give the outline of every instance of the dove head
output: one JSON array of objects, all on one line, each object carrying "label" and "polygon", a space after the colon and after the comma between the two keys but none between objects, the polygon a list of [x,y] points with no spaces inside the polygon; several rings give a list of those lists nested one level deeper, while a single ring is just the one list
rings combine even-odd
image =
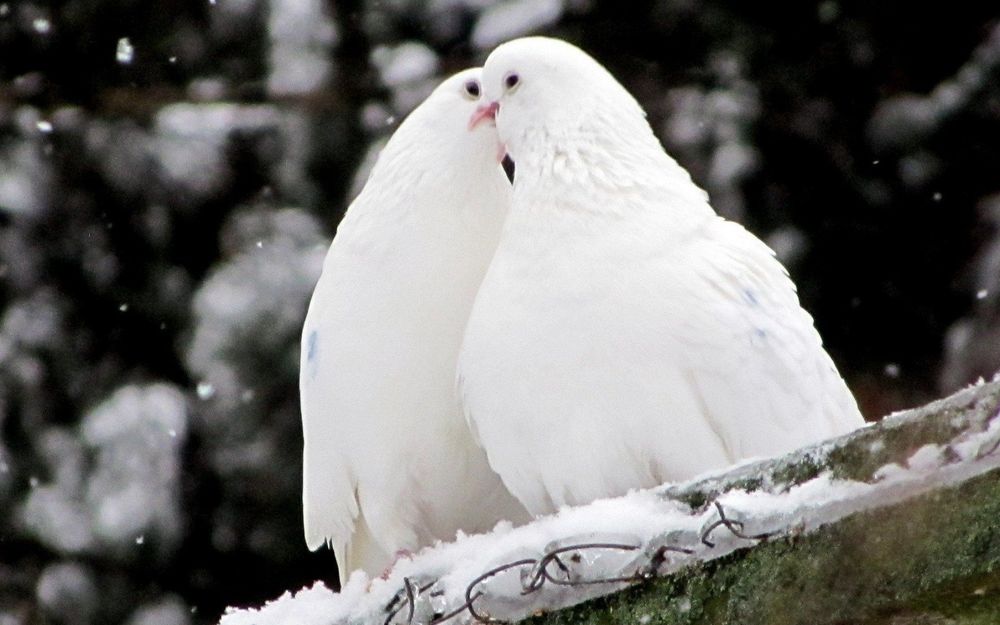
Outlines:
[{"label": "dove head", "polygon": [[[419,134],[425,151],[430,147],[436,158],[456,157],[464,161],[483,153],[489,163],[494,165],[502,159],[503,153],[500,149],[493,123],[477,124],[475,128],[469,128],[468,121],[482,102],[483,98],[480,67],[464,70],[444,80],[418,108],[414,110],[404,124],[418,125],[425,131]],[[433,150],[434,145],[441,149]]]},{"label": "dove head", "polygon": [[485,99],[469,123],[483,121],[492,115],[495,119],[499,139],[518,166],[533,160],[586,148],[586,144],[598,141],[605,150],[614,150],[614,142],[623,143],[622,149],[634,149],[637,145],[623,145],[627,142],[659,146],[648,125],[641,107],[604,67],[580,49],[564,41],[542,37],[529,37],[511,41],[496,48],[484,63],[482,79]]}]

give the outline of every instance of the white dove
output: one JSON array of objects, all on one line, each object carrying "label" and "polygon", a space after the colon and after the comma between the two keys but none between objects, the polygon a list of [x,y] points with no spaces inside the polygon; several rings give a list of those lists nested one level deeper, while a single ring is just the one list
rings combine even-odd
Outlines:
[{"label": "white dove", "polygon": [[793,283],[770,249],[742,227],[716,215],[687,172],[663,151],[638,103],[601,65],[570,43],[544,38],[526,38],[503,44],[490,54],[483,68],[484,103],[469,122],[472,126],[494,117],[499,136],[516,165],[511,207],[501,240],[470,315],[459,363],[459,377],[466,414],[493,467],[513,494],[535,515],[688,477],[750,457],[777,454],[854,428],[864,423],[855,401],[825,350],[811,318],[800,306]]},{"label": "white dove", "polygon": [[339,225],[310,304],[303,330],[300,385],[304,440],[303,501],[305,536],[310,550],[329,542],[335,552],[342,584],[356,568],[375,576],[391,565],[399,552],[411,552],[439,540],[453,540],[458,530],[470,533],[490,530],[499,520],[526,521],[528,513],[506,490],[471,437],[455,388],[456,359],[474,296],[496,246],[509,203],[510,185],[497,161],[497,139],[493,128],[468,129],[468,121],[480,98],[480,69],[471,69],[448,78],[405,119],[380,154],[366,184]]}]

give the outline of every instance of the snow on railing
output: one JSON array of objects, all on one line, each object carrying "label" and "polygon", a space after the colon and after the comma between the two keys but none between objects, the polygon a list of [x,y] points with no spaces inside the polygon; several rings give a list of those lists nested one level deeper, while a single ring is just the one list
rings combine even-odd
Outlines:
[{"label": "snow on railing", "polygon": [[491,534],[467,536],[422,551],[411,560],[399,560],[387,578],[371,580],[356,572],[339,594],[320,585],[281,598],[259,610],[234,610],[223,616],[222,625],[244,625],[357,623],[423,625],[466,622],[497,623],[569,606],[705,562],[764,541],[797,537],[860,512],[891,506],[1000,469],[1000,381],[974,387],[923,408],[894,415],[845,436],[776,459],[753,462],[683,484],[665,486],[562,511],[517,528],[502,523]]},{"label": "snow on railing", "polygon": [[[422,596],[441,596],[443,592],[434,590],[435,582],[419,586],[406,577],[403,581],[404,585],[385,608],[387,614],[384,625],[395,623],[438,625],[466,613],[480,623],[504,623],[476,609],[476,601],[485,595],[477,587],[496,576],[511,570],[520,570],[521,596],[541,591],[547,583],[567,587],[579,587],[608,584],[631,584],[643,582],[656,577],[660,569],[666,562],[670,553],[694,555],[695,549],[663,544],[653,544],[645,547],[641,544],[606,542],[589,542],[563,546],[550,545],[544,554],[536,558],[524,558],[494,567],[474,579],[465,589],[465,602],[448,612],[434,615],[429,621],[414,620],[418,614],[418,604]],[[600,551],[638,552],[639,557],[626,568],[635,570],[631,573],[608,576],[587,577],[585,567],[594,558],[587,553]],[[722,505],[717,500],[712,504],[719,517],[702,530],[700,542],[711,549],[717,545],[708,538],[718,528],[724,528],[737,538],[752,541],[763,541],[775,535],[771,533],[745,534],[743,522],[728,517]],[[405,610],[406,618],[401,622],[395,618]]]}]

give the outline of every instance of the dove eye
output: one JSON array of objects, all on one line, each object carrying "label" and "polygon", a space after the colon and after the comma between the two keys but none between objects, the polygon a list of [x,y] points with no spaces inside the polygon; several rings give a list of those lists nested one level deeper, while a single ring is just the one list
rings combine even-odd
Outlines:
[{"label": "dove eye", "polygon": [[464,90],[467,96],[474,99],[478,98],[480,96],[481,92],[480,84],[474,80],[468,80],[464,86]]},{"label": "dove eye", "polygon": [[518,86],[519,82],[519,77],[517,73],[509,73],[504,79],[504,84],[507,90],[511,90]]}]

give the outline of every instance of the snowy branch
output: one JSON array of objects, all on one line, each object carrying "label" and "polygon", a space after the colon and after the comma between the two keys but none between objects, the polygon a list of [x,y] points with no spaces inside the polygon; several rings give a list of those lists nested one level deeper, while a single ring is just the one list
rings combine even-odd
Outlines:
[{"label": "snowy branch", "polygon": [[515,620],[535,615],[540,623],[794,623],[891,622],[893,615],[995,615],[1000,559],[1000,395],[1000,378],[920,408],[896,414],[841,438],[774,459],[748,463],[713,476],[565,510],[517,529],[502,525],[488,535],[467,537],[420,552],[413,560],[399,562],[388,579],[371,581],[356,573],[340,594],[319,585],[284,597],[258,610],[232,610],[222,620],[223,625],[294,623],[416,623]]}]

